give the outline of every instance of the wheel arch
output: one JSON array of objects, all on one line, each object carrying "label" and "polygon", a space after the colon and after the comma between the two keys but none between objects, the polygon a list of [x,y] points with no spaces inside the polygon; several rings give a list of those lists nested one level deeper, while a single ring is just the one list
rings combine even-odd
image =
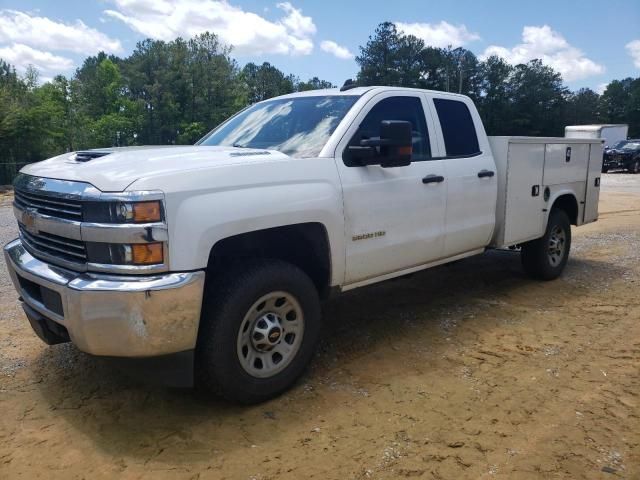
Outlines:
[{"label": "wheel arch", "polygon": [[211,274],[223,268],[230,262],[237,259],[258,258],[268,258],[279,259],[293,264],[302,270],[311,278],[321,297],[327,297],[330,291],[332,270],[331,251],[327,228],[321,222],[308,222],[255,230],[234,235],[219,240],[211,247],[207,267],[207,275]]},{"label": "wheel arch", "polygon": [[555,198],[551,204],[552,205],[550,211],[554,209],[558,209],[564,211],[567,215],[572,225],[578,225],[579,221],[579,205],[575,195],[573,192],[562,192]]}]

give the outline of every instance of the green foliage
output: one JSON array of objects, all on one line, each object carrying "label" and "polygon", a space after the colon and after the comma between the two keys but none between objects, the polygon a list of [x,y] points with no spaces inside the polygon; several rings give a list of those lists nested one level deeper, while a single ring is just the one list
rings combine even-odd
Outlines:
[{"label": "green foliage", "polygon": [[241,76],[247,90],[247,99],[250,104],[257,102],[276,96],[294,92],[295,78],[291,75],[285,76],[285,74],[269,63],[266,62],[259,66],[253,63],[249,63],[242,69]]},{"label": "green foliage", "polygon": [[335,88],[335,86],[330,82],[322,80],[317,77],[313,77],[313,78],[306,82],[298,82],[296,86],[296,91],[304,91],[322,89],[326,89]]},{"label": "green foliage", "polygon": [[471,52],[463,48],[437,48],[425,46],[421,40],[398,32],[393,23],[385,22],[380,24],[364,46],[356,60],[360,67],[357,80],[360,85],[384,85],[423,88],[465,94],[475,101],[489,135],[564,135],[564,126],[571,124],[598,123],[629,123],[631,136],[640,136],[640,78],[611,82],[602,97],[587,88],[571,94],[564,85],[560,74],[537,59],[514,67],[497,57],[491,57],[481,61]]},{"label": "green foliage", "polygon": [[[260,65],[249,63],[241,69],[232,57],[230,48],[221,43],[215,34],[206,33],[189,40],[177,39],[170,42],[147,40],[138,43],[130,56],[122,58],[102,53],[86,58],[71,79],[59,76],[42,85],[38,85],[38,72],[32,67],[20,78],[12,66],[0,59],[0,184],[8,184],[22,165],[70,151],[90,148],[152,144],[192,144],[225,119],[248,104],[291,92],[335,87],[330,83],[316,77],[303,81],[266,62]],[[481,61],[471,52],[463,48],[436,48],[427,46],[418,38],[398,32],[393,23],[386,22],[379,25],[360,51],[356,61],[361,68],[356,79],[360,85],[387,85],[432,89],[469,95],[476,102],[489,135],[563,135],[564,125],[591,123],[629,123],[631,136],[640,137],[640,77],[611,81],[602,96],[586,88],[572,93],[563,85],[560,75],[537,60],[514,66],[495,56]]]}]

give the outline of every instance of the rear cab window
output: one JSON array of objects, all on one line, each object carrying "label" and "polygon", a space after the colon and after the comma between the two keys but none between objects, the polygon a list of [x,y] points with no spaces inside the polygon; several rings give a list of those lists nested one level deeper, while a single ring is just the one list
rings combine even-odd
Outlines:
[{"label": "rear cab window", "polygon": [[466,104],[462,101],[440,98],[434,98],[433,100],[440,123],[445,145],[447,157],[463,157],[474,156],[480,154],[479,144],[476,129],[470,112]]}]

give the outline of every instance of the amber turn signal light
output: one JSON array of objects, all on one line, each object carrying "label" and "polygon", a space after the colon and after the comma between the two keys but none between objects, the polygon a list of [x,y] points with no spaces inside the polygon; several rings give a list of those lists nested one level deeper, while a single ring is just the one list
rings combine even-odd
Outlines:
[{"label": "amber turn signal light", "polygon": [[149,222],[156,222],[161,221],[161,205],[160,201],[146,201],[144,202],[139,202],[133,203],[133,218],[134,222],[138,223]]},{"label": "amber turn signal light", "polygon": [[398,154],[401,155],[412,155],[412,146],[402,146],[398,148]]},{"label": "amber turn signal light", "polygon": [[159,243],[137,244],[131,245],[131,255],[132,263],[136,265],[146,265],[163,263],[163,244],[158,242]]}]

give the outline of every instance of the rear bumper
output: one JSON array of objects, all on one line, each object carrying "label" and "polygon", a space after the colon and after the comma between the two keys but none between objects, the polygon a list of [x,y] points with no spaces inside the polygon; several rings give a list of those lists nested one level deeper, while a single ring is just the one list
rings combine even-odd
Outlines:
[{"label": "rear bumper", "polygon": [[82,351],[95,355],[117,357],[156,357],[194,350],[196,342],[201,309],[205,275],[203,271],[164,274],[144,277],[82,273],[75,272],[48,264],[34,257],[24,248],[18,239],[4,246],[7,265],[14,285],[26,306],[25,310],[32,324],[47,325],[58,335],[53,340],[64,341],[64,333]]}]

